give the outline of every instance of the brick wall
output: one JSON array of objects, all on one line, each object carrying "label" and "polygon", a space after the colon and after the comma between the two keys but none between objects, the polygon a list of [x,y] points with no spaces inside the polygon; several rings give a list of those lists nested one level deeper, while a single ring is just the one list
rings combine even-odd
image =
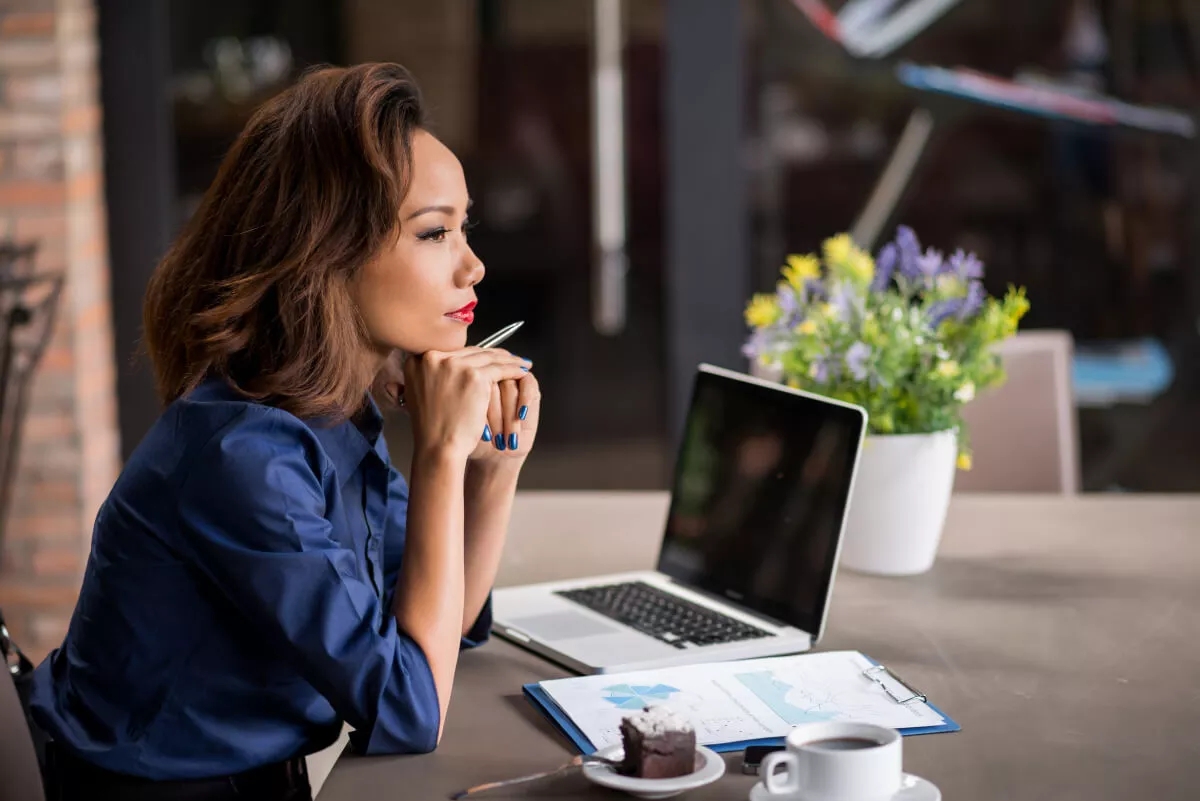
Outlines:
[{"label": "brick wall", "polygon": [[53,335],[33,384],[6,533],[0,552],[0,602],[18,642],[37,660],[61,641],[76,597],[89,546],[93,519],[119,468],[114,365],[104,216],[95,11],[92,0],[0,0],[0,238],[40,241],[39,268],[66,271],[67,279]]}]

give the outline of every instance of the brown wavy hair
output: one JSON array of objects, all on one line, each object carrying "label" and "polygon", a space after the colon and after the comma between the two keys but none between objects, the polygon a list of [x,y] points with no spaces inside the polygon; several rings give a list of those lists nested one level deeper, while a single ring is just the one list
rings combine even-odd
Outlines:
[{"label": "brown wavy hair", "polygon": [[300,417],[350,416],[362,406],[374,372],[364,353],[366,333],[350,293],[350,280],[398,231],[398,211],[407,189],[412,167],[412,136],[425,122],[419,87],[406,69],[396,64],[366,64],[348,68],[323,68],[309,73],[256,111],[224,159],[198,209],[150,279],[143,311],[144,341],[153,365],[160,398],[167,404],[192,390],[207,377],[221,377],[245,396],[281,407]]}]

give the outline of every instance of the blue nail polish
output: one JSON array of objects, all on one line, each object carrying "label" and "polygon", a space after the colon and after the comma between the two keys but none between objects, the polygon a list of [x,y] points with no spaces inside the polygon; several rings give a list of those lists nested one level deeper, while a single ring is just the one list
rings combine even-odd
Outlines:
[{"label": "blue nail polish", "polygon": [[526,420],[528,413],[528,406],[524,405],[520,407],[518,414],[518,418],[522,421]]},{"label": "blue nail polish", "polygon": [[518,437],[516,433],[509,433],[508,445],[509,449],[514,451],[518,449]]},{"label": "blue nail polish", "polygon": [[494,443],[497,450],[501,451],[505,450],[505,444],[503,435],[497,435],[494,439]]},{"label": "blue nail polish", "polygon": [[483,432],[481,440],[485,442],[490,442],[492,439],[492,434],[489,426],[486,423]]}]

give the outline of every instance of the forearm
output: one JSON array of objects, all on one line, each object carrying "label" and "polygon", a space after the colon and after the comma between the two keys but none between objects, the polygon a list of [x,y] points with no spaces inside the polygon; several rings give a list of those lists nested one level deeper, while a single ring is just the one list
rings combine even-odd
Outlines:
[{"label": "forearm", "polygon": [[464,611],[464,483],[465,461],[438,450],[415,454],[412,468],[405,554],[395,590],[394,613],[399,627],[421,646],[430,665],[437,691],[443,724],[448,706],[458,657]]},{"label": "forearm", "polygon": [[465,491],[465,588],[462,627],[463,636],[469,631],[480,613],[494,584],[508,528],[519,472],[519,465],[482,466],[473,462],[466,472]]}]

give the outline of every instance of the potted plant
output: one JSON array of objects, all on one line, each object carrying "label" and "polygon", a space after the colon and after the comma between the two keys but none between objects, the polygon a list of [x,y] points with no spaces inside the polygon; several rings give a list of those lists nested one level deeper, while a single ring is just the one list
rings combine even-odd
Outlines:
[{"label": "potted plant", "polygon": [[869,414],[869,429],[850,506],[840,563],[851,569],[885,575],[909,575],[927,571],[934,562],[950,498],[956,468],[970,469],[971,451],[961,416],[962,405],[1005,378],[1001,362],[991,346],[1012,335],[1029,307],[1024,290],[1011,287],[1002,298],[990,297],[982,284],[983,265],[975,255],[960,250],[948,257],[931,248],[923,251],[915,233],[903,225],[875,259],[855,245],[847,233],[826,240],[821,255],[789,255],[775,293],[755,295],[746,306],[745,319],[753,331],[743,350],[755,374],[786,382],[789,386],[861,405]]}]

